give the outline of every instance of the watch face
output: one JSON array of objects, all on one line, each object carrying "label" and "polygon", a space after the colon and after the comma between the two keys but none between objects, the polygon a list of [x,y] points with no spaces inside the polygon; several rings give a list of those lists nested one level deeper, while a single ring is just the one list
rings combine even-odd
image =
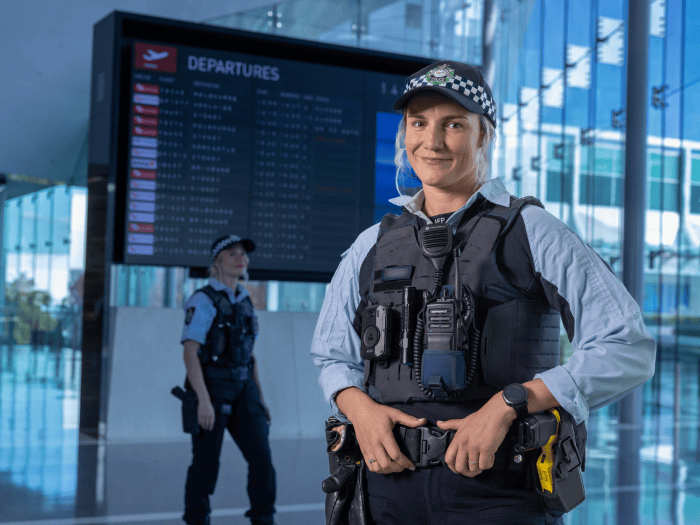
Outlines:
[{"label": "watch face", "polygon": [[517,404],[525,402],[527,398],[527,391],[525,387],[519,384],[512,384],[507,386],[506,386],[503,392],[504,396],[509,403]]}]

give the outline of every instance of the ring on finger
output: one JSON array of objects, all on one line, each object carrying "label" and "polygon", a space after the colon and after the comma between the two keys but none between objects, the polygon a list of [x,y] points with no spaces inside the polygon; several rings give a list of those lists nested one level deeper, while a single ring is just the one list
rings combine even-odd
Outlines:
[{"label": "ring on finger", "polygon": [[368,464],[373,464],[371,463],[378,461],[375,459],[368,459]]},{"label": "ring on finger", "polygon": [[480,462],[476,461],[469,461],[469,464],[477,464]]}]

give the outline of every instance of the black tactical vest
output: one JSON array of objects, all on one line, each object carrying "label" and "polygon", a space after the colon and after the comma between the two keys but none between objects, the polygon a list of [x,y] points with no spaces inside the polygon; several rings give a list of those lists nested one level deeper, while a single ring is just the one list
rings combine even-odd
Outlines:
[{"label": "black tactical vest", "polygon": [[[462,246],[459,262],[462,287],[471,290],[473,319],[461,351],[466,354],[463,358],[455,351],[432,350],[429,356],[416,354],[412,365],[402,364],[402,346],[406,346],[406,330],[411,331],[407,339],[414,339],[418,323],[416,315],[423,308],[424,292],[434,288],[435,267],[421,250],[417,235],[424,221],[406,211],[400,216],[389,214],[382,220],[378,236],[369,305],[363,312],[363,326],[360,333],[363,345],[369,340],[376,342],[375,336],[380,336],[381,355],[365,355],[365,385],[373,399],[386,404],[419,401],[437,401],[451,403],[486,400],[511,383],[522,383],[533,379],[536,374],[559,365],[559,313],[544,302],[529,300],[506,281],[496,266],[496,249],[500,241],[513,225],[523,206],[530,204],[542,206],[535,198],[527,197],[520,199],[512,198],[510,207],[494,205],[479,211],[476,216],[460,224],[454,237],[453,246]],[[440,385],[454,381],[450,376],[467,367],[468,387],[445,392]],[[449,289],[455,282],[455,259],[450,254],[444,263],[442,284]],[[445,310],[437,309],[423,320],[423,330],[441,326],[439,314]],[[406,286],[415,287],[413,304],[407,309],[403,297]],[[372,329],[367,333],[365,324],[371,316],[373,322],[381,322],[386,331]],[[405,319],[404,312],[409,312],[410,319]],[[374,320],[377,315],[387,319]],[[386,307],[379,312],[377,305]]]},{"label": "black tactical vest", "polygon": [[225,367],[246,366],[250,364],[255,338],[258,332],[257,318],[254,312],[254,307],[249,296],[233,305],[225,291],[218,291],[209,285],[199,289],[212,300],[217,312],[216,316],[208,333],[205,344],[200,349],[200,360],[204,365]]}]

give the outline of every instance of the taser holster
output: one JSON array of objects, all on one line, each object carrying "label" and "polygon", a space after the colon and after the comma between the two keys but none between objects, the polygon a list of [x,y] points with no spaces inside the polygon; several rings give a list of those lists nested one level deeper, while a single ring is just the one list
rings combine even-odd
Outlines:
[{"label": "taser holster", "polygon": [[322,489],[326,496],[325,507],[326,525],[368,525],[369,521],[366,499],[366,487],[364,461],[351,423],[342,422],[333,416],[326,421],[326,429],[327,449],[329,456],[330,476],[322,482]]},{"label": "taser holster", "polygon": [[[584,501],[585,497],[585,491],[581,475],[585,462],[584,454],[579,449],[572,416],[562,409],[553,409],[549,411],[555,415],[558,421],[558,433],[551,438],[542,449],[542,453],[533,465],[536,491],[542,496],[546,507],[567,513]],[[586,450],[584,441],[582,450]]]}]

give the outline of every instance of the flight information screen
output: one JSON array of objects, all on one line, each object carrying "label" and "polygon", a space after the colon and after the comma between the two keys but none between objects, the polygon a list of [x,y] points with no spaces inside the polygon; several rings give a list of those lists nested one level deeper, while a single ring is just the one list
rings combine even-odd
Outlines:
[{"label": "flight information screen", "polygon": [[134,39],[130,44],[128,110],[119,117],[128,119],[128,160],[120,180],[124,221],[123,262],[128,264],[203,267],[210,265],[209,248],[216,237],[232,233],[255,240],[257,247],[251,255],[251,269],[296,272],[334,272],[341,253],[349,247],[359,233],[375,221],[377,213],[392,209],[385,201],[393,193],[393,138],[401,115],[391,114],[391,105],[403,89],[404,76],[313,63]]}]

